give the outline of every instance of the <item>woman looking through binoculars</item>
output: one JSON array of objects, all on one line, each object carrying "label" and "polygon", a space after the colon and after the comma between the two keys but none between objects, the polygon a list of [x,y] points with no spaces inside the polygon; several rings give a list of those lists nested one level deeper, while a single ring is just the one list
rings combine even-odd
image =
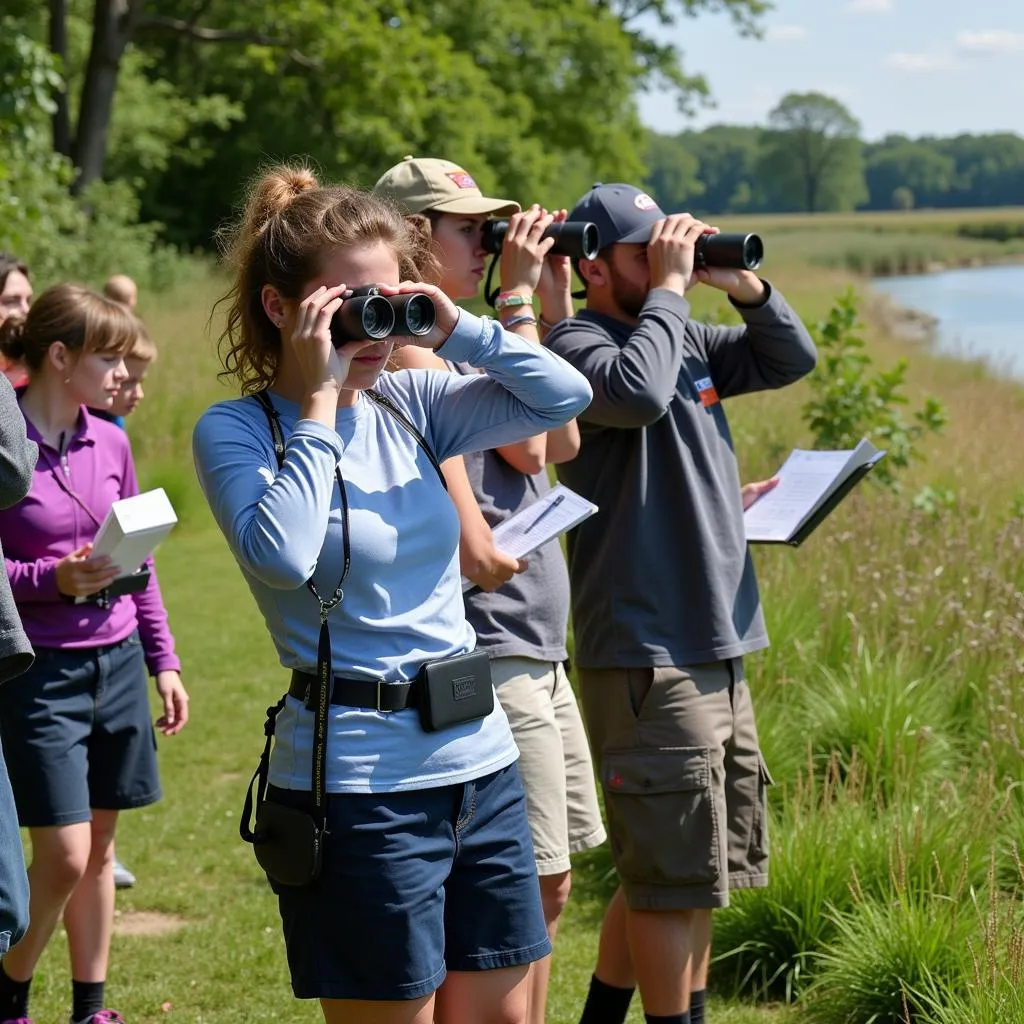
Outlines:
[{"label": "woman looking through binoculars", "polygon": [[[497,697],[507,713],[520,754],[519,762],[548,932],[553,941],[570,889],[570,853],[594,847],[605,840],[582,719],[565,672],[569,590],[567,568],[557,540],[544,546],[523,563],[495,549],[491,528],[545,495],[550,488],[545,465],[573,459],[580,444],[575,421],[514,444],[498,446],[445,462],[442,468],[461,521],[461,571],[476,586],[465,595],[466,616],[478,635],[477,648],[488,652]],[[569,256],[554,255],[550,228],[564,222],[565,210],[551,214],[536,206],[521,212],[518,203],[483,196],[472,177],[456,164],[434,159],[407,159],[384,173],[374,190],[397,203],[428,247],[432,258],[424,273],[452,300],[476,297],[495,238],[500,240],[500,289],[495,306],[502,325],[541,349],[539,342],[550,326],[573,314]],[[551,961],[547,957],[531,966],[528,1024],[543,1024]],[[403,367],[445,367],[456,375],[476,375],[474,368],[419,348],[404,348],[395,356]],[[571,245],[586,241],[577,224]],[[507,228],[492,217],[508,218]]]},{"label": "woman looking through binoculars", "polygon": [[[203,491],[261,611],[291,683],[270,717],[275,746],[257,790],[255,830],[242,826],[278,897],[294,994],[319,1000],[327,1024],[524,1024],[527,964],[549,953],[514,746],[505,712],[494,699],[486,655],[477,655],[461,599],[457,516],[434,464],[478,447],[507,444],[565,423],[586,406],[591,394],[581,375],[539,347],[456,307],[436,287],[408,283],[423,255],[403,219],[390,205],[350,187],[322,187],[307,170],[280,167],[256,181],[229,252],[236,273],[228,309],[226,370],[239,378],[245,396],[212,406],[197,423],[193,449]],[[385,370],[396,336],[347,340],[332,329],[346,303],[369,284],[385,296],[420,293],[432,299],[434,325],[427,333],[397,339],[484,369],[480,375]]]}]

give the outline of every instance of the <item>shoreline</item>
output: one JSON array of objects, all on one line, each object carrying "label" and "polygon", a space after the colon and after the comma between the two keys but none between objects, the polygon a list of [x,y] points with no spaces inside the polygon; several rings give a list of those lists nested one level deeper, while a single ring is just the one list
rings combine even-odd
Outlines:
[{"label": "shoreline", "polygon": [[1024,256],[1016,254],[992,258],[976,256],[945,260],[926,260],[910,271],[897,271],[889,273],[874,273],[867,277],[868,280],[926,276],[954,270],[987,269],[992,267],[1024,265]]},{"label": "shoreline", "polygon": [[986,375],[993,380],[1024,389],[1024,369],[1001,375],[986,355],[958,354],[954,351],[941,351],[938,347],[938,335],[943,319],[916,307],[903,305],[873,285],[875,281],[903,277],[925,276],[956,269],[986,269],[1003,266],[1024,265],[1024,260],[1013,259],[996,261],[975,261],[968,265],[938,265],[925,274],[902,274],[880,275],[865,280],[868,288],[865,298],[865,318],[885,335],[895,340],[918,346],[931,357],[947,362],[964,365],[973,364],[982,366]]}]

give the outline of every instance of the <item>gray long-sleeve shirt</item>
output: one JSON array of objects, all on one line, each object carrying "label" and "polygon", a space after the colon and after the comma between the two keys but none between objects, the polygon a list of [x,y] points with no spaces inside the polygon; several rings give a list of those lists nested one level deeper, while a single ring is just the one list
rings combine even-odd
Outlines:
[{"label": "gray long-sleeve shirt", "polygon": [[594,389],[593,401],[579,419],[582,443],[577,459],[556,467],[560,480],[598,505],[600,510],[568,536],[576,663],[585,668],[690,665],[738,656],[768,646],[753,567],[746,543],[737,463],[721,398],[792,384],[812,370],[817,357],[811,337],[787,302],[771,288],[764,304],[738,308],[746,324],[738,327],[711,326],[692,321],[687,300],[663,288],[650,291],[636,326],[588,310],[560,323],[548,337],[547,346],[581,371]]},{"label": "gray long-sleeve shirt", "polygon": [[[0,508],[9,508],[23,499],[30,488],[38,455],[37,445],[27,439],[26,424],[17,402],[14,390],[5,376],[0,373]],[[14,601],[6,572],[0,572],[0,684],[22,673],[31,665],[34,655],[29,641],[25,633]]]}]

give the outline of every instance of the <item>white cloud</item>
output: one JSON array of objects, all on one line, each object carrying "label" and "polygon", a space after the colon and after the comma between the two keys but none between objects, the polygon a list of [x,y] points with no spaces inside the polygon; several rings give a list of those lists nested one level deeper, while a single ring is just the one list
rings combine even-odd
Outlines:
[{"label": "white cloud", "polygon": [[1005,29],[995,29],[989,30],[960,32],[956,38],[957,45],[962,50],[977,53],[989,53],[1008,54],[1024,52],[1024,32],[1016,32]]},{"label": "white cloud", "polygon": [[893,5],[892,0],[850,0],[846,9],[852,13],[890,13],[893,9]]},{"label": "white cloud", "polygon": [[895,52],[888,55],[885,59],[885,65],[889,68],[899,71],[911,73],[950,73],[964,70],[964,64],[951,53],[945,50],[933,50],[925,52]]},{"label": "white cloud", "polygon": [[794,24],[784,25],[773,25],[768,27],[765,38],[770,41],[781,42],[796,42],[805,40],[808,36],[808,31],[804,26]]}]

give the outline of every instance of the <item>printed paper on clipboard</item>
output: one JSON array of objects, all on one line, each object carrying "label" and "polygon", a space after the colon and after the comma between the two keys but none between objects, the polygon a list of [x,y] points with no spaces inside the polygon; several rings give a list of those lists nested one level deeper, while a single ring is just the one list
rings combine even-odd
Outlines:
[{"label": "printed paper on clipboard", "polygon": [[[573,528],[597,512],[598,507],[564,485],[558,484],[550,492],[515,515],[494,527],[493,537],[496,548],[515,558],[525,558],[547,543]],[[463,576],[463,592],[471,589],[475,585]]]}]

